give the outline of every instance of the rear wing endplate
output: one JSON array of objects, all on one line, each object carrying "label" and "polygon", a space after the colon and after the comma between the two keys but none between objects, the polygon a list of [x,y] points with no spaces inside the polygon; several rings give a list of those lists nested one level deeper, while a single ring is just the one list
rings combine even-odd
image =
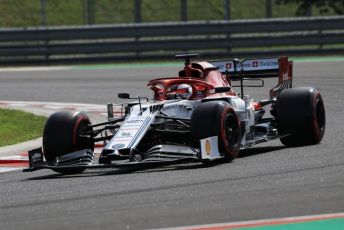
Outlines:
[{"label": "rear wing endplate", "polygon": [[229,76],[229,80],[238,80],[241,78],[278,78],[278,83],[275,87],[270,90],[270,98],[274,98],[283,90],[292,87],[292,76],[293,62],[288,60],[288,57],[282,57],[278,58],[270,58],[248,59],[239,62],[232,60],[210,61],[211,64],[218,68],[221,73]]}]

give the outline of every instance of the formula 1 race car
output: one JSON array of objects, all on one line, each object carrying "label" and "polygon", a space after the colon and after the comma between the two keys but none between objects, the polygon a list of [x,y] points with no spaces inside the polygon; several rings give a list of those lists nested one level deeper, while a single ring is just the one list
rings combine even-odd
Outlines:
[{"label": "formula 1 race car", "polygon": [[[247,59],[243,61],[233,60],[190,63],[190,59],[198,56],[195,54],[183,54],[176,57],[185,59],[185,67],[178,73],[178,77],[149,80],[148,86],[153,92],[153,98],[139,97],[133,98],[127,93],[119,93],[118,97],[124,99],[137,99],[137,101],[122,104],[121,116],[114,116],[114,104],[108,104],[108,122],[93,124],[84,112],[74,113],[63,111],[52,114],[46,122],[43,135],[43,147],[29,151],[30,167],[24,171],[33,171],[46,168],[62,173],[79,173],[89,168],[153,167],[192,161],[207,163],[217,160],[231,161],[238,156],[239,150],[249,148],[260,143],[279,138],[285,146],[297,146],[317,144],[322,140],[325,129],[325,110],[322,97],[318,89],[310,87],[292,88],[292,76],[293,62],[286,57],[274,58]],[[264,100],[254,101],[244,94],[245,81],[255,81],[257,87],[265,85],[263,78],[278,78],[278,84],[270,90],[270,97]],[[95,163],[94,148],[96,142],[104,142],[104,147],[99,157],[99,162]],[[240,93],[234,92],[231,86],[232,81],[237,81],[240,88]],[[271,115],[264,116],[268,109]]]}]

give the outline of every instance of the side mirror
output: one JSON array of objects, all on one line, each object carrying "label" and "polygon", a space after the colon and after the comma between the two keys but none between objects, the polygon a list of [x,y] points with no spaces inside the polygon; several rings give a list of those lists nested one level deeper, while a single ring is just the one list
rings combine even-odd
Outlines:
[{"label": "side mirror", "polygon": [[130,98],[130,94],[128,93],[118,93],[118,98],[123,99],[129,99]]},{"label": "side mirror", "polygon": [[222,93],[229,92],[231,89],[231,87],[224,86],[226,87],[219,87],[215,88],[215,93]]}]

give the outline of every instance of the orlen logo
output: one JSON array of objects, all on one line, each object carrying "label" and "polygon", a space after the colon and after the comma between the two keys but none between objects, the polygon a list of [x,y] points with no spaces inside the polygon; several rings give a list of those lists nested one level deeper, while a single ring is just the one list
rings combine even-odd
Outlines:
[{"label": "orlen logo", "polygon": [[253,61],[252,66],[253,67],[258,67],[258,61]]},{"label": "orlen logo", "polygon": [[126,146],[124,145],[126,144],[116,144],[111,147],[115,150],[120,149]]}]

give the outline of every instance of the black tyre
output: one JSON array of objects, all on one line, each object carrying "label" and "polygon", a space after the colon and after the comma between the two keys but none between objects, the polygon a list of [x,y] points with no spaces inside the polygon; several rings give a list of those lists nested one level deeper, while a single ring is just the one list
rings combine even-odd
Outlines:
[{"label": "black tyre", "polygon": [[283,91],[278,95],[276,103],[276,120],[279,133],[284,134],[292,133],[291,135],[281,138],[281,142],[287,146],[299,146],[317,144],[322,140],[325,130],[326,120],[324,103],[321,95],[318,89],[310,87],[301,87],[299,88],[287,89]]},{"label": "black tyre", "polygon": [[210,101],[201,104],[196,108],[192,115],[191,120],[191,134],[193,139],[199,148],[200,140],[209,137],[214,136],[218,136],[219,143],[218,144],[219,148],[219,152],[224,156],[227,161],[231,161],[237,157],[239,150],[241,139],[241,132],[240,123],[238,118],[234,110],[227,102],[221,101]]},{"label": "black tyre", "polygon": [[[87,115],[81,112],[75,113],[74,114],[68,111],[61,111],[53,114],[49,117],[45,125],[43,135],[43,149],[45,158],[48,164],[52,164],[57,157],[76,151],[84,149],[89,149],[94,150],[94,143],[92,139],[79,135],[88,127],[91,123]],[[60,169],[54,171],[65,174],[78,173],[84,171],[84,169]]]}]

